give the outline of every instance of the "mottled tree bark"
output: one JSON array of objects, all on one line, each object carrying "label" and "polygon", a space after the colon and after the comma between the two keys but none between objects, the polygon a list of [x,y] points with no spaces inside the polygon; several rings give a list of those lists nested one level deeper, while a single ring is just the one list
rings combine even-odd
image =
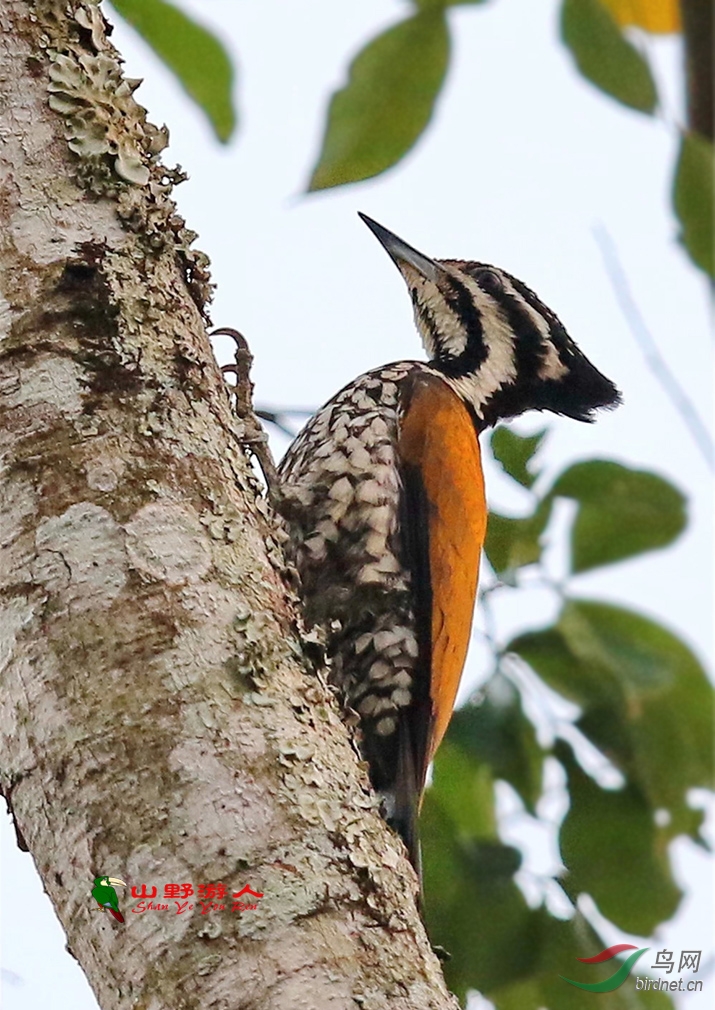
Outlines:
[{"label": "mottled tree bark", "polygon": [[[1,221],[0,249],[1,629],[0,782],[18,828],[103,1010],[204,1008],[444,1008],[453,1005],[415,909],[415,879],[400,845],[381,820],[334,697],[305,657],[293,600],[284,585],[279,531],[255,483],[205,331],[206,268],[169,196],[173,177],[157,160],[165,138],[148,124],[121,73],[97,6],[87,0],[0,0]],[[99,873],[160,887],[169,882],[224,883],[231,893],[246,884],[265,895],[254,910],[160,912],[132,913],[129,893],[120,898],[128,921],[122,926],[96,908],[88,892]]]}]

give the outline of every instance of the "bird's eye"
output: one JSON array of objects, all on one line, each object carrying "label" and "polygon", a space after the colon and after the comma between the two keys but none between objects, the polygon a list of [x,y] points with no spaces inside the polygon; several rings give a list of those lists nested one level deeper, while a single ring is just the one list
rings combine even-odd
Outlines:
[{"label": "bird's eye", "polygon": [[500,276],[494,270],[486,268],[481,268],[476,274],[476,279],[482,289],[491,294],[498,294],[504,291],[504,287],[503,282]]}]

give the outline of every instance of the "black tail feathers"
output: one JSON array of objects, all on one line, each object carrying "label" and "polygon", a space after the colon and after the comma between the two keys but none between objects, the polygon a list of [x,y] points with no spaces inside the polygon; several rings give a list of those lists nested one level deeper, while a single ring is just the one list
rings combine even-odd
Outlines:
[{"label": "black tail feathers", "polygon": [[395,778],[391,788],[384,790],[386,805],[386,818],[391,827],[398,832],[404,841],[408,851],[409,858],[417,874],[420,886],[420,894],[422,890],[422,871],[421,850],[418,829],[418,820],[422,789],[421,776],[416,767],[409,733],[401,727],[399,731],[398,757]]}]

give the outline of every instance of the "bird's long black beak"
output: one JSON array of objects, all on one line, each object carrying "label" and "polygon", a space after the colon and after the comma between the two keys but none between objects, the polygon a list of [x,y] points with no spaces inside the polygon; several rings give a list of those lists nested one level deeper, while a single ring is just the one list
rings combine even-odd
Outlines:
[{"label": "bird's long black beak", "polygon": [[359,216],[381,243],[402,273],[404,264],[410,266],[427,279],[436,282],[443,269],[437,262],[427,257],[401,239],[396,235],[363,213],[358,211]]}]

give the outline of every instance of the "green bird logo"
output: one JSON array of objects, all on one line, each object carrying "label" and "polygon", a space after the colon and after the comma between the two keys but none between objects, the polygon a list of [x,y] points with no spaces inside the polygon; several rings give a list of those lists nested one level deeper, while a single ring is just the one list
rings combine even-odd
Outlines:
[{"label": "green bird logo", "polygon": [[119,910],[117,893],[115,889],[115,885],[126,886],[125,882],[118,878],[105,876],[95,878],[93,887],[91,892],[98,904],[100,910],[108,910],[117,921],[121,923],[125,922],[124,918]]}]

